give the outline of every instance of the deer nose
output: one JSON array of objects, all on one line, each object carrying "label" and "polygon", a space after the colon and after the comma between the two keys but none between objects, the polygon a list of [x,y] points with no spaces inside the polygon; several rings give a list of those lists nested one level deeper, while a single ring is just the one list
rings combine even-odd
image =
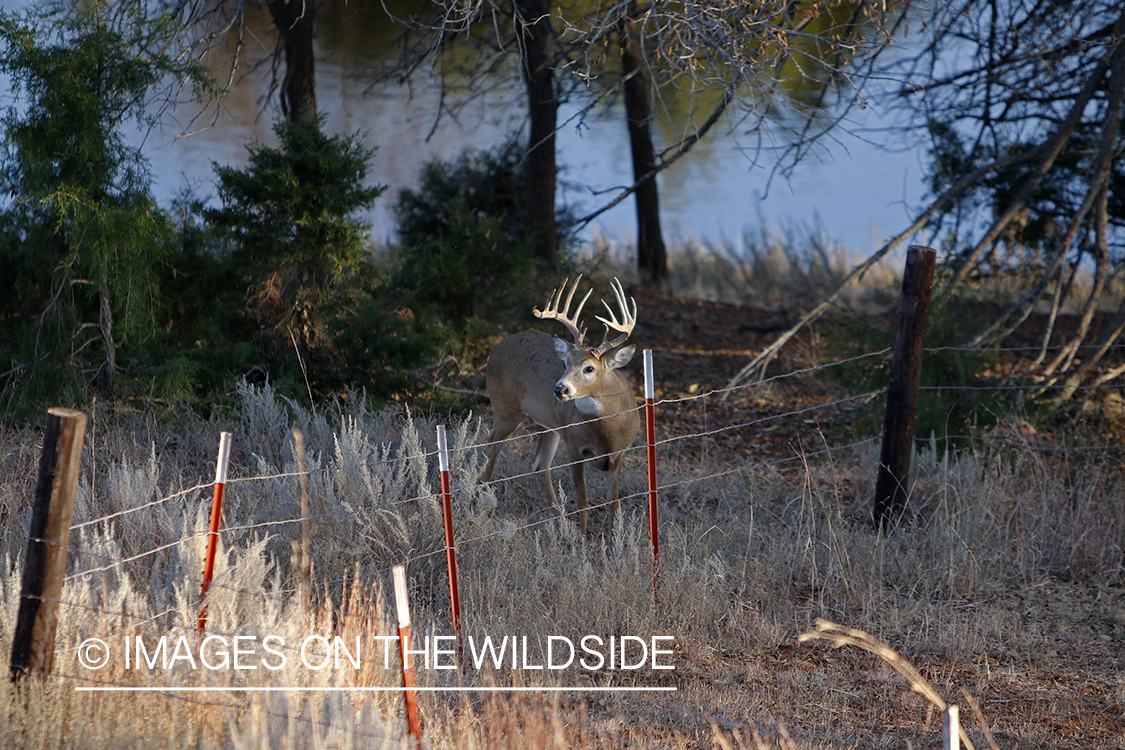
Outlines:
[{"label": "deer nose", "polygon": [[557,400],[565,400],[569,396],[570,392],[570,388],[562,383],[558,383],[555,387],[554,392]]}]

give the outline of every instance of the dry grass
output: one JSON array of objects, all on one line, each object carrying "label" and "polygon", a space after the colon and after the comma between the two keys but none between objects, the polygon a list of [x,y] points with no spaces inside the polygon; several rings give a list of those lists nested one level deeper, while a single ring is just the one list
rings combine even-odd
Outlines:
[{"label": "dry grass", "polygon": [[[669,275],[663,290],[674,297],[783,309],[791,308],[795,301],[819,300],[838,287],[859,259],[851,256],[846,248],[832,241],[822,232],[793,227],[781,232],[762,230],[744,233],[738,240],[725,239],[717,243],[705,242],[685,237],[670,245],[668,251]],[[893,283],[901,271],[888,261],[876,265],[840,297],[840,304],[853,309],[878,309],[894,302]],[[628,280],[635,276],[635,250],[599,237],[578,250],[578,257],[595,275],[616,276]]]},{"label": "dry grass", "polygon": [[[670,445],[661,466],[664,517],[659,600],[652,600],[648,545],[639,497],[627,501],[622,523],[606,536],[598,512],[589,538],[540,502],[538,478],[527,476],[480,486],[482,424],[450,420],[465,636],[529,636],[534,663],[547,636],[674,636],[674,671],[495,670],[465,673],[419,669],[421,685],[590,685],[676,686],[675,693],[423,693],[421,699],[427,746],[479,748],[937,747],[941,718],[897,671],[859,652],[796,643],[822,617],[863,629],[895,648],[947,702],[962,702],[962,687],[977,697],[995,740],[1003,748],[1123,748],[1125,581],[1125,490],[1120,463],[1105,456],[1048,452],[1031,443],[956,455],[929,447],[918,454],[908,523],[891,536],[876,535],[862,519],[878,459],[873,445],[796,462],[791,467],[713,475],[731,466],[698,465],[698,452]],[[298,643],[313,633],[369,644],[393,631],[388,567],[408,558],[416,638],[451,633],[434,460],[416,458],[433,447],[434,419],[366,411],[358,399],[330,413],[312,413],[268,390],[245,388],[238,411],[220,423],[182,416],[175,425],[138,415],[93,420],[76,507],[75,523],[182,495],[74,532],[70,570],[109,569],[67,581],[53,678],[26,681],[0,698],[0,747],[400,747],[404,730],[398,693],[312,693],[317,686],[397,686],[397,671],[383,669],[381,651],[367,650],[358,668],[312,670],[298,665]],[[126,670],[119,657],[96,673],[77,664],[77,645],[89,636],[117,644],[127,635],[199,642],[195,629],[209,495],[208,481],[221,428],[236,435],[223,527],[237,530],[224,535],[209,605],[210,634],[285,638],[286,668]],[[0,649],[9,650],[38,434],[5,427],[0,436],[0,484],[9,575],[0,581]],[[289,542],[299,537],[296,467],[289,430],[301,426],[309,451],[317,605],[311,613],[297,607],[289,567]],[[74,686],[106,683],[193,686],[294,686],[284,693],[79,693]],[[525,438],[506,449],[496,475],[509,478],[528,470],[533,445]],[[644,494],[642,452],[626,457],[624,493]],[[986,746],[967,709],[961,713],[974,743]],[[160,553],[121,562],[167,544]],[[556,472],[566,495],[566,470]]]}]

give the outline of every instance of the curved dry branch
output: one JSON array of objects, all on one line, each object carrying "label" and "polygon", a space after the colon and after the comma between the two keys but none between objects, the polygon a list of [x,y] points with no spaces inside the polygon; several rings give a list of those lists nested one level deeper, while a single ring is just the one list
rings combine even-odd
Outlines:
[{"label": "curved dry branch", "polygon": [[[1095,68],[1079,96],[1074,102],[1066,118],[1045,146],[1043,159],[1021,187],[1019,192],[1005,211],[994,223],[965,259],[954,275],[954,282],[964,281],[974,268],[983,251],[994,244],[1013,220],[1026,208],[1028,201],[1048,173],[1070,138],[1081,119],[1087,105],[1102,85],[1102,81],[1109,66],[1106,61],[1101,61]],[[1125,28],[1125,13],[1121,22]]]},{"label": "curved dry branch", "polygon": [[[1105,290],[1109,252],[1107,227],[1108,223],[1108,187],[1103,184],[1098,194],[1094,208],[1094,228],[1095,238],[1092,249],[1095,261],[1094,281],[1086,300],[1076,332],[1068,343],[1062,347],[1053,360],[1044,368],[1042,375],[1050,377],[1060,370],[1065,370],[1070,367],[1082,343],[1085,339]],[[1040,361],[1050,342],[1050,331],[1044,337]],[[1053,385],[1053,379],[1048,385]]]},{"label": "curved dry branch", "polygon": [[[1114,49],[1111,61],[1110,95],[1106,115],[1102,124],[1098,150],[1091,166],[1092,177],[1082,204],[1071,220],[1067,231],[1052,264],[1044,272],[1036,286],[1006,310],[983,331],[971,340],[966,346],[981,347],[1011,316],[1022,310],[1022,314],[1003,331],[1001,338],[1010,334],[1025,320],[1064,262],[1087,215],[1094,206],[1104,186],[1108,185],[1114,160],[1117,155],[1117,138],[1122,116],[1121,108],[1125,100],[1125,42],[1119,42]],[[1121,30],[1125,33],[1125,11],[1119,21]],[[1089,91],[1096,78],[1092,76],[1084,91]],[[956,280],[960,280],[964,277],[959,274]],[[1097,80],[1100,86],[1100,76]]]},{"label": "curved dry branch", "polygon": [[[817,617],[815,623],[816,630],[804,633],[797,638],[802,643],[812,640],[827,640],[837,648],[847,645],[855,646],[876,655],[906,679],[914,692],[919,693],[940,710],[944,711],[949,706],[937,691],[921,674],[916,668],[889,646],[862,630],[842,625]],[[960,726],[959,731],[960,742],[969,750],[975,749],[964,728]]]},{"label": "curved dry branch", "polygon": [[958,197],[979,179],[988,173],[1034,159],[1039,154],[1039,149],[1032,149],[1024,153],[1011,155],[980,167],[963,177],[934,201],[920,214],[909,228],[894,237],[881,248],[849,273],[834,290],[795,324],[756,356],[726,384],[723,399],[739,384],[756,375],[762,378],[769,363],[783,346],[805,327],[823,316],[852,281],[860,278],[875,264],[906,239],[923,228],[941,208]]},{"label": "curved dry branch", "polygon": [[[1125,333],[1125,299],[1123,299],[1119,310],[1113,321],[1109,324],[1098,345],[1064,382],[1064,387],[1055,399],[1055,404],[1060,405],[1070,400],[1089,374],[1101,361],[1109,351]],[[1096,382],[1100,385],[1120,375],[1125,367],[1118,367],[1102,375]]]}]

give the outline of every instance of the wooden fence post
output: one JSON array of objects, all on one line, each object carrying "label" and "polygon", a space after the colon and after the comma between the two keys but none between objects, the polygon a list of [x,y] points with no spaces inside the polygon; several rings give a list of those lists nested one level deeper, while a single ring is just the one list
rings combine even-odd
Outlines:
[{"label": "wooden fence post", "polygon": [[889,377],[886,410],[879,469],[875,492],[873,519],[880,529],[886,530],[900,519],[905,507],[915,428],[915,418],[922,357],[936,258],[935,250],[920,246],[911,246],[908,251],[904,275],[897,333]]},{"label": "wooden fence post", "polygon": [[87,416],[82,412],[67,408],[55,407],[48,410],[24,567],[17,622],[12,638],[11,679],[14,683],[24,674],[48,674],[52,668],[59,603],[61,599],[67,559],[74,496],[79,475]]},{"label": "wooden fence post", "polygon": [[298,478],[301,514],[301,543],[298,551],[296,542],[293,543],[294,548],[291,560],[297,562],[293,566],[298,582],[299,599],[302,613],[309,613],[311,608],[311,559],[309,517],[309,496],[307,463],[302,431],[298,428],[293,428],[292,433],[298,468]]}]

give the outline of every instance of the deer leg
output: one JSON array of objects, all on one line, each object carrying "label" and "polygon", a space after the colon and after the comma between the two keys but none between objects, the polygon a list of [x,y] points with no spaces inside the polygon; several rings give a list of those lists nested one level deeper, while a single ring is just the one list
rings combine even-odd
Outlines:
[{"label": "deer leg", "polygon": [[553,486],[551,475],[551,465],[561,437],[558,433],[550,430],[544,430],[540,435],[536,453],[532,468],[533,472],[542,472],[541,479],[545,493],[551,505],[558,505],[558,499]]},{"label": "deer leg", "polygon": [[585,464],[586,460],[583,456],[570,453],[571,468],[572,476],[576,489],[576,496],[579,513],[580,525],[584,535],[587,530],[587,511],[589,503],[588,492],[585,477]]},{"label": "deer leg", "polygon": [[613,472],[612,483],[612,489],[610,509],[610,518],[609,529],[612,529],[616,521],[616,517],[618,510],[620,472],[623,464],[624,452],[612,457],[608,469]]},{"label": "deer leg", "polygon": [[490,483],[498,457],[504,445],[504,441],[512,435],[519,426],[521,421],[517,414],[513,420],[511,415],[493,414],[493,428],[488,440],[488,444],[485,449],[485,453],[488,459],[482,478],[483,483]]}]

